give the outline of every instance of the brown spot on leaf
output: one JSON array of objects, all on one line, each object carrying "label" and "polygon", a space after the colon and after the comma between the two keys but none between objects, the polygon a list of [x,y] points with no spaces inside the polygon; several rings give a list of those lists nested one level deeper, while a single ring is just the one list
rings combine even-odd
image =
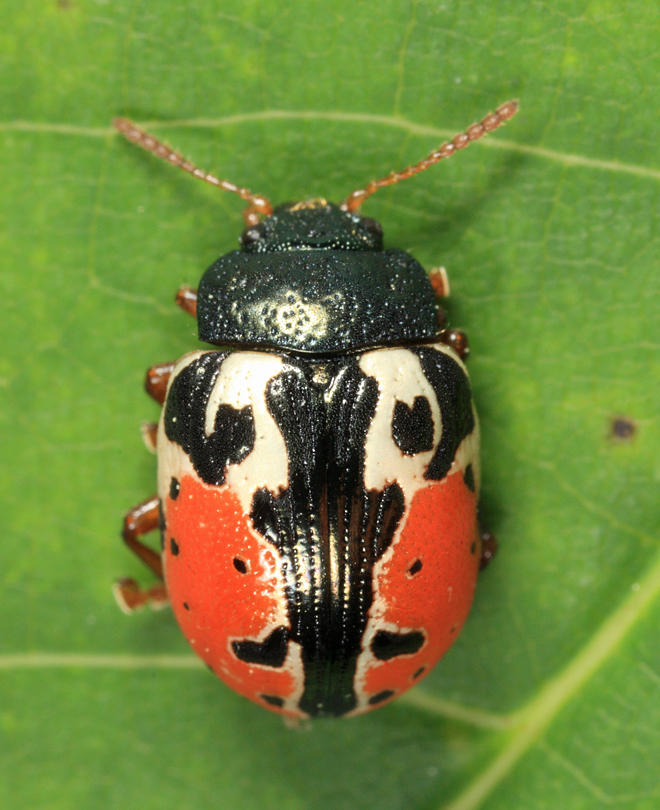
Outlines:
[{"label": "brown spot on leaf", "polygon": [[627,417],[622,416],[618,416],[611,419],[610,426],[610,437],[619,441],[630,441],[637,434],[637,426],[635,422]]}]

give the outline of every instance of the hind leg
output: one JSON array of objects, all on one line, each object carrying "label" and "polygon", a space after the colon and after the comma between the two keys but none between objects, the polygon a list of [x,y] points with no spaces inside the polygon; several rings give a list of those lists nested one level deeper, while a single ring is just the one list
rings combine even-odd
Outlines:
[{"label": "hind leg", "polygon": [[[160,509],[158,496],[153,496],[129,510],[124,519],[122,535],[124,541],[134,554],[157,575],[159,579],[163,579],[162,563],[160,554],[142,542],[139,538],[160,526]],[[114,584],[113,591],[118,605],[124,612],[129,613],[147,605],[156,608],[163,607],[169,603],[166,588],[163,582],[148,588],[141,588],[134,579],[122,578]]]}]

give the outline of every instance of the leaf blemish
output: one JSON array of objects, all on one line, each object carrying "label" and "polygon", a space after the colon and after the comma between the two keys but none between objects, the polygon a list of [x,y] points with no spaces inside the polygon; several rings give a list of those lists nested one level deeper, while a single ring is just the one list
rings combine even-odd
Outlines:
[{"label": "leaf blemish", "polygon": [[629,442],[634,438],[637,432],[637,425],[632,419],[622,416],[612,417],[610,424],[609,435],[611,439],[622,442]]}]

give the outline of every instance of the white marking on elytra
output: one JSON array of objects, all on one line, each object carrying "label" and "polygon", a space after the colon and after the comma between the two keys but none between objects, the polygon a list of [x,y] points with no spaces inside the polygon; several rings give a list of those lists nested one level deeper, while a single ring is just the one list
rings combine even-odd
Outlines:
[{"label": "white marking on elytra", "polygon": [[224,360],[220,373],[216,379],[207,404],[205,426],[207,436],[212,432],[219,405],[226,404],[238,409],[251,407],[255,435],[254,446],[248,455],[240,463],[227,466],[226,482],[237,496],[245,515],[250,513],[254,492],[264,487],[275,493],[287,486],[288,478],[287,450],[283,437],[267,406],[266,393],[269,382],[284,369],[281,357],[263,352],[237,352],[232,353]]},{"label": "white marking on elytra", "polygon": [[[364,374],[375,379],[378,383],[379,395],[375,413],[368,430],[365,442],[364,484],[366,489],[381,490],[395,481],[401,486],[407,503],[411,500],[416,490],[429,484],[423,476],[432,458],[441,436],[442,420],[438,401],[431,385],[424,374],[419,358],[412,352],[406,349],[382,349],[366,353],[361,357],[359,365]],[[416,397],[425,397],[430,406],[433,424],[433,440],[431,449],[411,456],[404,454],[394,441],[392,427],[396,402],[400,401],[412,408]]]},{"label": "white marking on elytra", "polygon": [[292,691],[284,700],[283,709],[300,717],[307,716],[299,708],[299,703],[303,694],[305,677],[301,645],[289,640],[287,650],[287,656],[284,664],[283,669],[291,674],[294,682],[294,687]]}]

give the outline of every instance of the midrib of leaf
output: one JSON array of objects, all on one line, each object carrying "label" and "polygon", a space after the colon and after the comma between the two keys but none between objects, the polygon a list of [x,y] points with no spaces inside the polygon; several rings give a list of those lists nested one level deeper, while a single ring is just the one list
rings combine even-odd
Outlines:
[{"label": "midrib of leaf", "polygon": [[[139,123],[146,128],[175,129],[191,127],[212,129],[255,121],[276,120],[311,120],[359,123],[397,128],[412,134],[432,137],[437,140],[453,138],[456,131],[419,124],[400,117],[373,114],[323,111],[309,111],[265,110],[256,112],[238,114],[216,118],[193,118],[170,121],[148,120]],[[583,155],[564,152],[507,140],[498,136],[479,141],[477,146],[531,155],[565,165],[633,175],[660,181],[660,169],[615,161],[590,158]],[[110,127],[88,127],[54,123],[17,120],[0,123],[0,131],[14,131],[58,134],[85,137],[108,137],[116,132]]]},{"label": "midrib of leaf", "polygon": [[577,655],[553,678],[541,689],[537,696],[515,714],[511,730],[502,750],[452,802],[444,806],[442,810],[471,810],[478,807],[482,802],[506,777],[520,759],[538,739],[557,714],[579,691],[584,685],[612,656],[627,634],[643,616],[660,591],[660,555],[656,556],[653,567],[633,586],[632,592],[605,621]]}]

